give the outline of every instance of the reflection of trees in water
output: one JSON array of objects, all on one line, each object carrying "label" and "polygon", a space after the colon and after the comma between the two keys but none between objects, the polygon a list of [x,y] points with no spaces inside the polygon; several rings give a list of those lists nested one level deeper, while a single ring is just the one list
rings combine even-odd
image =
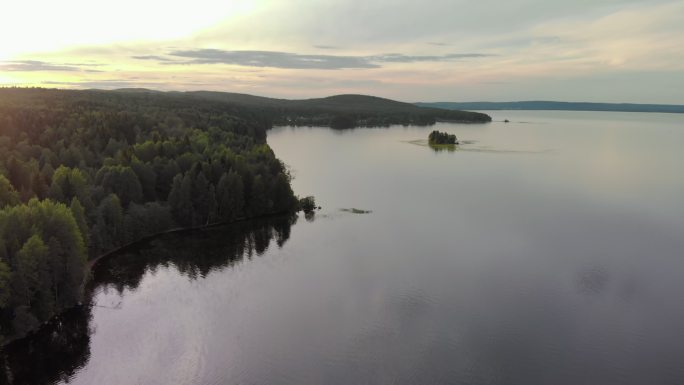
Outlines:
[{"label": "reflection of trees in water", "polygon": [[[93,272],[93,278],[88,289],[91,295],[95,293],[97,288],[105,285],[120,290],[138,287],[146,271],[156,269],[160,266],[173,266],[183,274],[194,278],[203,277],[213,270],[225,268],[245,259],[262,255],[269,247],[273,239],[280,248],[289,239],[291,227],[298,218],[294,216],[244,222],[183,234],[168,234],[100,261]],[[35,334],[6,346],[1,356],[3,363],[0,367],[0,384],[50,384],[65,382],[87,363],[90,357],[90,321],[92,317],[91,306],[79,306],[54,319]]]},{"label": "reflection of trees in water", "polygon": [[36,333],[5,347],[2,356],[4,364],[0,370],[0,382],[10,384],[50,384],[67,381],[80,368],[86,364],[90,356],[90,328],[91,310],[89,306],[79,306],[54,319]]},{"label": "reflection of trees in water", "polygon": [[290,217],[283,217],[266,220],[242,222],[226,226],[196,231],[184,235],[172,234],[160,237],[99,262],[93,272],[92,288],[107,286],[122,292],[125,288],[136,289],[145,273],[158,268],[172,266],[182,274],[192,278],[204,277],[213,270],[218,270],[232,265],[246,258],[250,259],[255,255],[259,256],[267,250],[273,239],[280,248],[290,236],[290,227],[297,221],[297,215]]},{"label": "reflection of trees in water", "polygon": [[437,153],[442,152],[455,152],[456,150],[456,145],[450,144],[439,144],[433,145],[435,144],[429,144],[429,146],[433,151]]}]

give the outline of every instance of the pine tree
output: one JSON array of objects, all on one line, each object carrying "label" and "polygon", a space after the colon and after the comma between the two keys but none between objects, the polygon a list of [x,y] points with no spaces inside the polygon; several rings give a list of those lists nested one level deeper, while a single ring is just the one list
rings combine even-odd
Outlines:
[{"label": "pine tree", "polygon": [[168,203],[171,208],[173,216],[177,223],[182,226],[191,226],[193,222],[193,216],[194,212],[192,204],[192,179],[189,173],[186,173],[185,176],[179,174],[174,178],[171,191],[169,195]]},{"label": "pine tree", "polygon": [[12,206],[16,205],[20,203],[19,195],[13,186],[10,182],[4,175],[0,174],[0,209],[7,206]]},{"label": "pine tree", "polygon": [[79,198],[74,197],[71,202],[70,209],[72,214],[81,233],[84,243],[87,249],[89,243],[89,229],[86,218],[85,210],[78,199]]},{"label": "pine tree", "polygon": [[244,205],[243,185],[242,180],[238,174],[232,171],[224,174],[219,181],[217,189],[217,198],[219,209],[219,214],[222,220],[228,222],[238,218],[242,213]]},{"label": "pine tree", "polygon": [[192,194],[192,199],[194,211],[194,215],[193,226],[203,225],[207,223],[209,215],[209,201],[208,197],[209,193],[209,183],[202,172],[200,172],[195,181]]}]

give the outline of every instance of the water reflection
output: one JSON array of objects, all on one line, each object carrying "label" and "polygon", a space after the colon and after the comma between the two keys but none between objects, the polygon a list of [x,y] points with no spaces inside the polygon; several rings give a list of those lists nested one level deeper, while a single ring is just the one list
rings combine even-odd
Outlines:
[{"label": "water reflection", "polygon": [[90,337],[92,332],[90,328],[91,310],[90,306],[82,306],[71,310],[51,322],[29,338],[13,343],[6,347],[3,356],[4,364],[0,370],[0,382],[10,384],[49,384],[66,381],[75,374],[77,370],[86,364],[90,356]]},{"label": "water reflection", "polygon": [[[50,363],[61,367],[42,379],[24,379],[16,383],[37,383],[69,378],[69,384],[452,384],[684,384],[683,284],[684,180],[678,177],[682,163],[680,117],[645,115],[567,115],[511,116],[511,124],[439,126],[477,143],[463,143],[457,152],[436,154],[425,145],[410,145],[410,141],[427,136],[429,128],[370,129],[339,133],[326,129],[276,129],[268,134],[273,150],[297,172],[293,190],[313,194],[325,208],[291,229],[288,223],[244,225],[158,240],[125,252],[97,267],[95,300],[82,335],[90,340],[80,361]],[[16,379],[45,369],[27,357],[21,365],[5,358]],[[513,123],[527,120],[550,122],[543,125]]]},{"label": "water reflection", "polygon": [[433,151],[437,153],[442,152],[454,152],[456,151],[458,146],[456,145],[451,145],[447,144],[439,145],[429,144],[429,146]]},{"label": "water reflection", "polygon": [[[179,235],[170,234],[128,249],[98,263],[93,272],[93,279],[87,289],[87,297],[91,299],[102,289],[114,289],[121,293],[125,290],[134,290],[139,286],[145,273],[163,267],[172,266],[182,274],[192,279],[204,278],[213,270],[226,268],[246,259],[262,255],[273,241],[281,248],[289,238],[291,226],[297,222],[297,215],[289,217],[279,217],[266,220],[252,221]],[[94,306],[105,307],[91,303],[76,308],[55,319],[30,337],[9,344],[4,350],[2,357],[4,364],[0,369],[0,384],[51,384],[69,382],[70,378],[89,362],[90,354],[92,312]]]}]

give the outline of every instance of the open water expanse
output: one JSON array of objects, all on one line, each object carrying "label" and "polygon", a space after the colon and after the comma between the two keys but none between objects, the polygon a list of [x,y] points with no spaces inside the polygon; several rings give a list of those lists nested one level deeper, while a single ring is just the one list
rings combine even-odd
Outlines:
[{"label": "open water expanse", "polygon": [[[70,311],[61,323],[9,348],[3,360],[18,384],[253,384],[456,384],[651,385],[684,384],[684,115],[647,113],[493,111],[494,122],[486,125],[439,124],[434,127],[398,127],[337,131],[326,128],[274,128],[267,138],[276,155],[291,168],[295,193],[315,196],[322,209],[312,217],[274,218],[157,239],[104,261],[94,271],[93,306]],[[425,141],[433,128],[455,134],[464,143],[452,151],[431,149]]]}]

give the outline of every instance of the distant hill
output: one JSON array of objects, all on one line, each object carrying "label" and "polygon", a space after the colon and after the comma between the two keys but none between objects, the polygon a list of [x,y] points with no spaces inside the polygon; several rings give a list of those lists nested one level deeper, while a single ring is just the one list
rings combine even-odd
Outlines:
[{"label": "distant hill", "polygon": [[223,105],[236,115],[273,125],[314,126],[329,126],[335,128],[374,127],[396,125],[431,125],[439,121],[469,123],[485,123],[491,121],[491,117],[486,114],[439,107],[423,106],[372,96],[351,94],[337,95],[328,97],[296,100],[272,98],[239,93],[206,91],[170,92],[163,92],[141,88],[123,88],[112,91],[90,90],[94,92],[113,92],[119,95],[141,96],[146,94],[151,98],[159,98],[185,100],[190,99],[199,102],[203,100]]},{"label": "distant hill", "polygon": [[448,121],[474,123],[482,123],[491,121],[490,117],[486,114],[431,107],[422,107],[411,104],[373,96],[348,94],[320,98],[297,100],[271,98],[235,93],[200,91],[192,92],[176,93],[209,100],[227,103],[234,106],[255,110],[273,117],[273,125],[316,125],[331,126],[337,128],[346,128],[360,126],[386,126],[395,124],[432,125],[437,121]]},{"label": "distant hill", "polygon": [[423,103],[414,103],[418,106],[423,107],[441,108],[455,110],[553,110],[576,111],[603,111],[626,112],[645,112],[668,113],[684,113],[684,105],[639,104],[619,103],[599,103],[577,102],[537,101],[521,101],[519,102],[445,102]]}]

